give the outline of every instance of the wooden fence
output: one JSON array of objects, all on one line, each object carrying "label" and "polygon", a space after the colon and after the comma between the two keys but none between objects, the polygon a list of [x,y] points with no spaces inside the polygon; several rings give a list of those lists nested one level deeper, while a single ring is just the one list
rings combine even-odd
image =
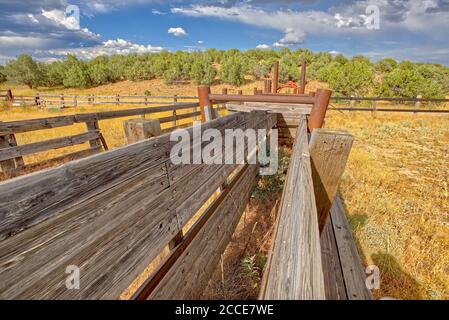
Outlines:
[{"label": "wooden fence", "polygon": [[45,108],[70,108],[96,106],[132,106],[138,105],[145,106],[169,104],[174,104],[192,101],[196,101],[198,97],[190,96],[184,96],[170,95],[162,96],[140,95],[77,95],[55,94],[43,94],[39,93],[34,96],[15,96],[11,100],[14,106],[29,105]]},{"label": "wooden fence", "polygon": [[[256,177],[257,165],[174,165],[169,152],[174,143],[167,134],[63,165],[55,168],[0,183],[0,294],[0,298],[81,299],[116,299],[146,267],[175,239],[177,244],[163,264],[159,267],[137,293],[136,298],[190,298],[198,296],[206,284],[222,251],[227,244],[242,213]],[[276,116],[260,112],[232,114],[201,125],[201,131],[211,128],[223,131],[232,128],[260,128],[269,129],[275,125]],[[178,236],[185,226],[224,181],[228,181],[229,185],[185,235]],[[66,290],[66,268],[73,265],[80,268],[80,290]],[[193,128],[188,128],[192,140]],[[191,139],[188,148],[193,148]],[[252,152],[246,148],[245,154]]]},{"label": "wooden fence", "polygon": [[[170,123],[172,128],[176,128],[178,120],[187,119],[194,119],[200,115],[200,111],[197,108],[199,103],[185,103],[145,108],[128,109],[104,112],[88,113],[84,113],[46,118],[16,121],[6,122],[0,122],[0,162],[3,173],[17,173],[30,168],[43,165],[48,165],[68,159],[76,159],[100,152],[104,150],[108,150],[107,144],[100,130],[99,121],[109,119],[141,115],[143,118],[146,115],[156,115],[162,112],[172,112],[172,115],[158,118],[161,124]],[[87,131],[86,133],[33,143],[25,145],[17,145],[15,134],[60,127],[70,126],[77,123],[85,123]],[[37,163],[25,164],[23,156],[54,149],[63,148],[84,143],[89,142],[90,148],[65,155],[61,157],[46,160],[42,163]],[[179,110],[190,110],[190,112],[178,114]]]}]

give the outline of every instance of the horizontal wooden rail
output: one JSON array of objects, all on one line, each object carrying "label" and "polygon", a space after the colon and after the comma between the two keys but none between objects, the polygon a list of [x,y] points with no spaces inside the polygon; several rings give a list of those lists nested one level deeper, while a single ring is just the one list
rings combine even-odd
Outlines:
[{"label": "horizontal wooden rail", "polygon": [[90,121],[94,121],[125,117],[139,115],[143,115],[171,111],[174,109],[179,110],[192,108],[198,106],[198,103],[184,103],[182,104],[171,105],[156,107],[131,109],[117,110],[104,112],[88,113],[81,113],[72,115],[26,120],[4,122],[0,122],[0,135],[12,133],[23,133],[38,130],[54,128],[72,125],[76,123],[80,123]]},{"label": "horizontal wooden rail", "polygon": [[96,130],[76,135],[58,138],[53,139],[39,142],[32,143],[24,145],[5,148],[0,148],[0,161],[21,157],[27,155],[41,152],[53,149],[57,149],[75,145],[82,144],[91,140],[100,138],[100,134],[98,130]]},{"label": "horizontal wooden rail", "polygon": [[390,101],[411,102],[449,102],[449,99],[445,98],[417,98],[395,97],[359,97],[335,96],[330,99],[332,100],[336,100],[336,101],[340,100],[359,101]]},{"label": "horizontal wooden rail", "polygon": [[412,108],[414,109],[398,108],[362,108],[340,107],[331,107],[333,108],[329,108],[329,110],[350,111],[361,111],[361,112],[365,111],[374,112],[372,111],[379,112],[399,112],[404,113],[408,112],[417,113],[449,113],[449,110],[435,109],[418,109]]}]

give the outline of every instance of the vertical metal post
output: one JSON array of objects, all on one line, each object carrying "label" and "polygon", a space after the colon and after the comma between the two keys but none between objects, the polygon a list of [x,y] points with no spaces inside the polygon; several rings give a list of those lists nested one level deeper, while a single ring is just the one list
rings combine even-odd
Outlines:
[{"label": "vertical metal post", "polygon": [[306,81],[306,60],[302,61],[301,70],[301,83],[297,93],[299,94],[303,94],[305,93]]},{"label": "vertical metal post", "polygon": [[272,87],[272,93],[277,93],[279,85],[279,61],[276,61],[274,64],[273,80]]},{"label": "vertical metal post", "polygon": [[64,94],[61,94],[60,97],[60,104],[63,109],[65,106],[65,101]]},{"label": "vertical metal post", "polygon": [[211,118],[210,117],[211,113],[210,114],[210,109],[212,106],[212,104],[209,98],[211,91],[209,86],[199,86],[197,89],[198,92],[199,104],[201,115],[201,121],[203,122],[207,121],[207,117]]},{"label": "vertical metal post", "polygon": [[174,107],[173,108],[173,127],[176,127],[177,123],[177,113],[176,108],[178,100],[177,96],[175,93],[173,100]]},{"label": "vertical metal post", "polygon": [[324,125],[324,120],[328,107],[332,91],[327,89],[318,89],[316,93],[315,100],[308,121],[308,129],[310,133],[316,128],[320,128]]}]

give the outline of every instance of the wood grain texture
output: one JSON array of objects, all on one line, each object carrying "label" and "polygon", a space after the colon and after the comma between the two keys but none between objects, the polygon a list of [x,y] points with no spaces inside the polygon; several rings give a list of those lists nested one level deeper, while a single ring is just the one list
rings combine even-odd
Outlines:
[{"label": "wood grain texture", "polygon": [[315,129],[312,133],[310,141],[310,150],[312,169],[312,176],[313,180],[320,232],[324,229],[333,200],[334,199],[351,150],[354,138],[348,131],[339,131],[324,129]]},{"label": "wood grain texture", "polygon": [[338,250],[332,223],[329,218],[321,235],[320,243],[321,243],[322,256],[323,272],[325,285],[326,297],[327,300],[347,300],[347,294],[339,257]]},{"label": "wood grain texture", "polygon": [[306,121],[304,117],[300,122],[283,193],[272,247],[270,253],[269,263],[264,272],[268,272],[261,294],[261,299],[285,299],[292,300],[325,299],[325,292],[321,258],[321,250],[311,169],[307,138],[307,126]]},{"label": "wood grain texture", "polygon": [[12,133],[20,133],[38,130],[55,128],[59,127],[72,125],[78,123],[124,117],[138,115],[157,113],[167,111],[171,111],[175,108],[176,110],[189,109],[198,106],[198,103],[184,103],[180,104],[154,107],[119,110],[93,113],[82,113],[73,115],[61,116],[46,118],[5,122],[0,122],[0,135]]},{"label": "wood grain texture", "polygon": [[351,300],[372,300],[373,298],[371,292],[367,289],[365,284],[366,276],[356,245],[354,241],[350,227],[345,214],[345,210],[340,196],[337,192],[333,205],[331,209],[330,218],[334,232],[343,275],[348,299]]},{"label": "wood grain texture", "polygon": [[64,148],[70,146],[81,144],[89,141],[94,140],[99,138],[99,134],[98,130],[96,130],[76,135],[59,138],[38,142],[28,144],[24,145],[5,148],[0,149],[0,161],[10,159],[12,159],[26,155],[36,153],[53,149]]},{"label": "wood grain texture", "polygon": [[149,299],[197,299],[201,295],[218,263],[221,255],[229,242],[241,216],[246,206],[247,201],[254,184],[257,171],[257,165],[250,165],[245,169],[245,173],[241,176],[236,184],[214,211],[212,215],[206,222],[199,232],[163,278],[149,297]]},{"label": "wood grain texture", "polygon": [[[198,165],[194,168],[170,167],[170,133],[54,168],[0,183],[0,236],[4,239],[0,243],[0,298],[37,299],[115,299],[145,268],[182,229],[186,223],[235,168],[235,165]],[[261,112],[254,117],[248,114],[236,113],[200,126],[201,131],[211,128],[225,128],[263,126],[274,123],[273,118]],[[80,266],[81,290],[67,290],[65,286],[66,268],[70,265]]]}]

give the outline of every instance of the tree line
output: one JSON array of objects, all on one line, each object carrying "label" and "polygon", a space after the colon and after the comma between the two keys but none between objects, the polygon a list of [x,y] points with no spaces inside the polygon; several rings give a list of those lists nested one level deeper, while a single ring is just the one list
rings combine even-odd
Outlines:
[{"label": "tree line", "polygon": [[279,78],[282,83],[290,80],[299,81],[300,75],[299,65],[301,61],[307,61],[307,81],[316,80],[328,83],[335,95],[354,96],[375,95],[389,97],[415,97],[420,94],[424,98],[444,98],[449,92],[449,68],[443,65],[427,63],[415,63],[408,61],[397,62],[393,59],[388,58],[373,62],[363,56],[355,56],[349,59],[342,55],[333,55],[321,52],[315,53],[306,49],[291,50],[283,47],[280,51],[251,49],[244,52],[236,49],[224,50],[209,49],[203,52],[189,52],[179,51],[174,53],[166,51],[157,54],[100,56],[88,61],[81,60],[73,55],[68,55],[61,61],[46,63],[36,61],[27,55],[21,55],[0,68],[0,82],[8,81],[27,85],[31,88],[40,86],[51,87],[59,86],[81,88],[101,85],[124,80],[136,81],[162,78],[168,85],[185,81],[192,81],[196,84],[210,85],[219,82],[239,86],[251,80],[257,80],[269,77],[275,60],[281,61]]}]

